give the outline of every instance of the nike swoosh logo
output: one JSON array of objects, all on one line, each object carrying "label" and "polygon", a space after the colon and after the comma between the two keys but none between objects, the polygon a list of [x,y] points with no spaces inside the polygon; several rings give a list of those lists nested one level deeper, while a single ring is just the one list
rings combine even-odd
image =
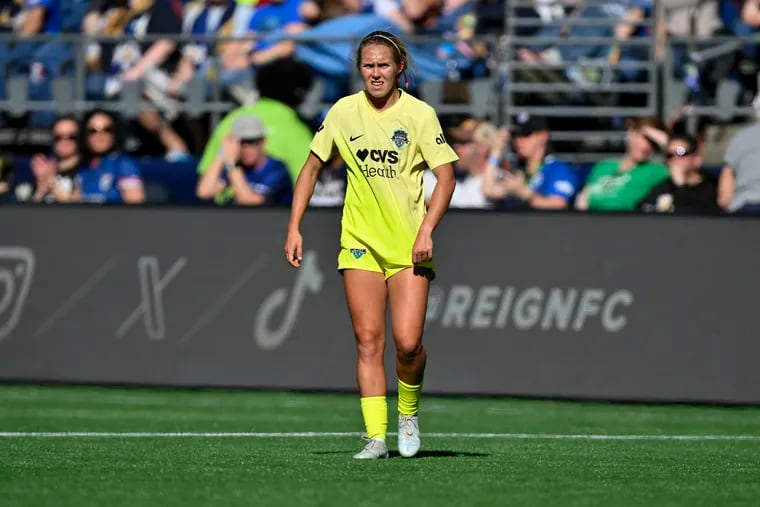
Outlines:
[{"label": "nike swoosh logo", "polygon": [[364,135],[365,134],[363,134],[356,136],[352,136],[349,138],[350,142],[352,142],[358,139]]}]

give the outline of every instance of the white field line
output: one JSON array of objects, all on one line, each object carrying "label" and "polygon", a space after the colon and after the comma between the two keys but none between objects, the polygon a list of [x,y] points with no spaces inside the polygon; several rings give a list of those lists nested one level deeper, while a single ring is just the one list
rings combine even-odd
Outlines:
[{"label": "white field line", "polygon": [[[359,437],[361,432],[0,432],[0,438],[308,438],[331,437]],[[696,435],[638,434],[564,434],[539,433],[423,433],[423,437],[442,438],[488,439],[541,440],[588,440],[611,441],[632,441],[636,440],[663,441],[760,441],[760,435],[722,435],[718,434]],[[396,433],[388,433],[392,436]]]}]

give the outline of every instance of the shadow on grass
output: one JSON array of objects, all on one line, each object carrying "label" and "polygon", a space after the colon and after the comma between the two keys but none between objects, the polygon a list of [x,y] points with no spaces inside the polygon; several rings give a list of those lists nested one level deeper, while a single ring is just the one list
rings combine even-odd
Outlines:
[{"label": "shadow on grass", "polygon": [[[474,457],[485,457],[489,455],[485,453],[460,451],[442,450],[420,450],[416,456],[412,459],[439,458]],[[350,454],[357,451],[314,451],[313,454],[323,455],[342,454]],[[391,450],[389,453],[391,458],[401,458],[400,454],[396,451]]]}]

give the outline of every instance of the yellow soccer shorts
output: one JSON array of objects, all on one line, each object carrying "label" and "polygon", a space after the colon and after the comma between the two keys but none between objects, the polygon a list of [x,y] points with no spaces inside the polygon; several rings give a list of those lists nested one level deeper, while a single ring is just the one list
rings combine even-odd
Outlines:
[{"label": "yellow soccer shorts", "polygon": [[395,274],[408,268],[421,268],[425,270],[425,274],[431,281],[434,277],[434,265],[432,261],[412,265],[411,258],[409,263],[405,264],[396,262],[392,262],[382,258],[370,249],[363,247],[357,247],[355,248],[341,248],[338,257],[338,270],[341,272],[346,269],[356,269],[374,272],[382,273],[386,280]]}]

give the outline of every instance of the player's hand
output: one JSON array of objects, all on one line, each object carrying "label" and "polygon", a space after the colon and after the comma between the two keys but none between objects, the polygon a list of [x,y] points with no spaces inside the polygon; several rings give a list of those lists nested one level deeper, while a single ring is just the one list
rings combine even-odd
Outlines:
[{"label": "player's hand", "polygon": [[431,234],[425,231],[420,230],[413,246],[412,253],[412,260],[414,264],[426,262],[432,260],[433,254],[433,242]]},{"label": "player's hand", "polygon": [[300,267],[302,259],[302,236],[298,230],[289,230],[287,236],[284,250],[287,262],[292,266],[296,268]]}]

